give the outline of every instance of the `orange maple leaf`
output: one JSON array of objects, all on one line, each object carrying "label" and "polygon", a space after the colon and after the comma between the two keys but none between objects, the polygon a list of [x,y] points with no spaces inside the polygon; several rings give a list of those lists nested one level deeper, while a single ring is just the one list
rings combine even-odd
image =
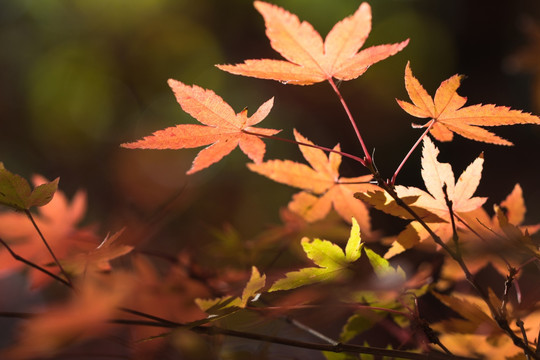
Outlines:
[{"label": "orange maple leaf", "polygon": [[300,85],[307,85],[335,78],[342,80],[352,80],[363,74],[371,65],[399,52],[408,44],[408,40],[395,44],[375,46],[360,51],[371,30],[371,7],[366,3],[362,3],[354,14],[337,23],[329,33],[324,41],[316,30],[307,22],[300,22],[297,16],[277,6],[265,2],[255,1],[254,6],[264,17],[266,28],[266,34],[270,40],[272,48],[281,54],[288,61],[267,59],[247,60],[242,64],[230,65],[216,65],[220,69],[234,74],[281,81],[281,82]]},{"label": "orange maple leaf", "polygon": [[[99,244],[99,238],[89,229],[80,229],[76,226],[83,218],[86,208],[86,193],[78,190],[70,203],[62,191],[57,191],[49,203],[37,209],[34,219],[56,256],[60,260],[77,253],[91,250]],[[41,266],[47,266],[54,261],[47,251],[39,235],[26,215],[9,211],[0,213],[0,237],[9,244],[13,251],[20,256]],[[6,249],[0,248],[0,272],[9,272],[20,269],[25,266],[22,262],[14,259]],[[41,286],[51,281],[50,277],[35,269],[29,268],[31,286]],[[47,181],[42,177],[36,175],[32,180],[36,186]]]},{"label": "orange maple leaf", "polygon": [[[449,239],[453,233],[447,199],[452,203],[452,210],[454,214],[467,213],[480,208],[488,198],[472,197],[479,184],[484,160],[482,155],[470,164],[465,171],[461,174],[456,182],[451,166],[447,163],[440,163],[437,159],[439,151],[427,135],[424,141],[422,157],[422,176],[428,192],[414,187],[396,186],[395,190],[400,198],[409,197],[418,197],[413,205],[427,210],[431,213],[437,215],[443,222],[433,222],[429,224],[430,228],[444,240]],[[416,221],[412,221],[398,237],[393,246],[385,256],[389,257],[413,246],[419,242],[429,237],[429,233]],[[463,228],[463,224],[455,221],[459,231]]]},{"label": "orange maple leaf", "polygon": [[[342,218],[351,224],[353,216],[358,220],[363,233],[368,234],[370,230],[370,219],[368,210],[365,205],[354,197],[354,193],[378,189],[377,185],[369,184],[372,176],[368,175],[352,178],[341,178],[338,171],[342,158],[340,154],[331,152],[328,156],[320,149],[299,145],[300,149],[304,157],[312,167],[288,160],[271,160],[258,164],[248,164],[249,169],[276,181],[305,190],[294,195],[292,201],[288,204],[289,209],[302,215],[307,221],[312,222],[324,218],[333,206]],[[313,145],[313,143],[294,130],[296,141]],[[334,147],[335,151],[340,151],[339,144]]]},{"label": "orange maple leaf", "polygon": [[412,103],[396,99],[401,108],[411,115],[420,118],[431,118],[434,122],[430,130],[431,134],[439,141],[452,141],[454,132],[468,139],[501,145],[513,145],[512,143],[478,126],[493,126],[523,124],[540,124],[540,118],[536,116],[506,107],[489,104],[484,105],[480,104],[463,107],[467,99],[457,94],[457,90],[460,85],[463,76],[455,75],[441,83],[433,99],[414,76],[408,62],[405,72],[405,86]]},{"label": "orange maple leaf", "polygon": [[238,146],[252,160],[256,163],[262,162],[265,151],[265,144],[256,134],[271,136],[282,130],[256,128],[251,127],[263,120],[269,113],[273,105],[273,98],[265,102],[251,117],[247,117],[247,108],[237,114],[223,99],[212,91],[201,88],[195,85],[189,86],[175,80],[171,79],[167,82],[175,94],[177,100],[183,110],[205,125],[189,124],[178,125],[161,130],[136,142],[121,144],[123,148],[160,149],[170,149],[193,148],[207,145],[211,145],[200,152],[194,160],[191,168],[186,174],[191,174],[201,170],[219,161]]}]

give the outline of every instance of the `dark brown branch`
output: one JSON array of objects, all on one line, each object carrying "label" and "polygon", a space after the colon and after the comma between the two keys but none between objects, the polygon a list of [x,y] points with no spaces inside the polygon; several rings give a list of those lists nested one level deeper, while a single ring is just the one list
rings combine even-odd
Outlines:
[{"label": "dark brown branch", "polygon": [[10,254],[15,260],[20,261],[29,266],[43,273],[60,282],[69,287],[72,287],[72,284],[64,279],[51,272],[40,266],[20,256],[14,252],[11,248],[4,240],[0,238],[0,243],[7,249]]},{"label": "dark brown branch", "polygon": [[42,241],[46,247],[48,251],[52,257],[55,263],[58,267],[66,279],[66,280],[69,284],[70,287],[72,287],[71,279],[70,278],[60,263],[58,259],[52,250],[52,249],[45,238],[29,210],[24,210],[24,211],[26,215],[29,219],[38,233]]},{"label": "dark brown branch", "polygon": [[460,257],[461,257],[461,254],[459,246],[459,238],[457,233],[457,229],[455,219],[455,215],[453,209],[453,202],[449,198],[447,190],[447,186],[445,182],[442,188],[446,204],[447,207],[450,215],[452,229],[453,237],[452,235],[453,240],[456,250],[456,255]]},{"label": "dark brown branch", "polygon": [[[516,322],[516,324],[520,329],[525,343],[528,344],[527,334],[524,327],[524,322],[520,319],[519,318]],[[527,360],[531,360],[531,359],[528,353],[526,351],[525,354]]]},{"label": "dark brown branch", "polygon": [[[396,358],[418,360],[475,360],[476,358],[457,356],[434,352],[423,354],[410,352],[399,350],[395,350],[338,343],[334,344],[325,344],[301,341],[292,339],[228,329],[212,326],[186,326],[188,329],[197,333],[212,336],[219,335],[236,337],[258,341],[266,342],[300,348],[322,351],[337,352],[335,353],[347,352],[359,354],[368,354]],[[122,325],[143,326],[166,328],[175,328],[182,327],[182,324],[176,324],[168,321],[165,323],[159,321],[145,320],[115,319],[111,319],[109,323]],[[29,319],[37,315],[28,313],[0,312],[0,317],[5,317],[25,319]]]}]

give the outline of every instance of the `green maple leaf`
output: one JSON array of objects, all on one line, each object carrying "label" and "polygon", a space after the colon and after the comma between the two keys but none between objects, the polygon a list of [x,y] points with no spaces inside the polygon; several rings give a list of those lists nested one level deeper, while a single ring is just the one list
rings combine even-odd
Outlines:
[{"label": "green maple leaf", "polygon": [[5,168],[2,162],[0,162],[0,204],[10,207],[16,210],[27,210],[34,206],[43,206],[50,202],[58,186],[59,178],[55,179],[55,180],[38,186],[32,190],[27,180],[16,174],[12,173]]},{"label": "green maple leaf", "polygon": [[349,265],[360,258],[363,245],[360,234],[360,228],[357,221],[353,218],[351,232],[344,251],[337,245],[327,240],[315,239],[312,241],[306,237],[302,239],[302,246],[308,258],[312,260],[317,266],[304,268],[296,271],[286,273],[286,277],[275,282],[269,290],[269,292],[281,290],[287,290],[314,283],[331,280],[345,276],[350,273]]}]

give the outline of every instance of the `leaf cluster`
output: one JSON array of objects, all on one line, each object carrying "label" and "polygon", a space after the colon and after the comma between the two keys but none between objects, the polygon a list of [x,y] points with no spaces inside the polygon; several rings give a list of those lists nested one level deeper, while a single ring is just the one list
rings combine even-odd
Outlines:
[{"label": "leaf cluster", "polygon": [[[355,80],[375,64],[406,49],[409,40],[362,49],[371,30],[371,7],[363,2],[352,15],[338,22],[324,39],[308,22],[273,4],[255,0],[254,6],[263,17],[271,47],[286,60],[256,59],[233,65],[216,65],[219,69],[238,75],[278,81],[286,85],[309,85],[327,81],[338,99],[359,142],[360,153],[346,152],[339,143],[331,148],[318,145],[293,128],[293,139],[276,136],[281,130],[256,127],[271,114],[275,98],[268,99],[249,117],[247,109],[237,112],[212,90],[170,79],[168,83],[180,107],[201,124],[181,124],[160,130],[139,140],[120,145],[127,149],[179,149],[203,147],[186,173],[192,175],[218,162],[238,147],[251,159],[246,168],[278,183],[300,189],[281,211],[283,223],[248,240],[231,228],[205,253],[206,264],[197,263],[197,254],[188,248],[178,253],[148,250],[142,240],[153,229],[150,222],[133,231],[123,229],[101,237],[96,227],[80,225],[87,207],[85,193],[79,190],[70,201],[54,182],[35,175],[33,190],[27,180],[6,170],[0,162],[0,204],[8,208],[0,214],[0,270],[7,275],[27,269],[30,286],[36,291],[63,286],[58,296],[40,309],[24,313],[0,308],[0,316],[21,318],[16,341],[0,351],[1,358],[24,359],[63,356],[85,343],[120,336],[127,345],[120,356],[128,358],[156,358],[169,346],[182,358],[244,358],[246,350],[229,339],[234,338],[320,351],[327,359],[378,358],[433,359],[539,359],[539,299],[537,289],[540,255],[537,233],[540,225],[524,225],[526,212],[522,187],[517,183],[511,193],[490,212],[484,208],[488,197],[476,196],[486,159],[482,151],[456,179],[452,165],[439,160],[440,151],[432,139],[449,143],[456,134],[478,142],[509,146],[513,143],[485,130],[485,126],[540,124],[540,117],[493,104],[465,106],[466,98],[456,93],[463,77],[456,74],[443,82],[431,97],[412,73],[409,61],[405,67],[404,82],[410,101],[397,100],[398,105],[409,115],[427,120],[420,135],[389,180],[382,176],[360,132],[366,124],[357,122],[335,82]],[[425,189],[395,183],[397,176],[418,145],[422,144],[421,173]],[[306,163],[283,159],[264,160],[267,141],[296,144]],[[370,216],[376,209],[408,222],[398,234],[386,234],[384,229],[375,229]],[[339,171],[344,157],[356,161],[358,174],[347,178]],[[255,349],[247,356],[272,357],[272,345]],[[232,252],[236,254],[235,263],[217,268],[226,253]],[[334,231],[330,237],[305,235],[323,229]],[[318,342],[304,340],[308,335]],[[481,277],[488,272],[489,282]]]}]

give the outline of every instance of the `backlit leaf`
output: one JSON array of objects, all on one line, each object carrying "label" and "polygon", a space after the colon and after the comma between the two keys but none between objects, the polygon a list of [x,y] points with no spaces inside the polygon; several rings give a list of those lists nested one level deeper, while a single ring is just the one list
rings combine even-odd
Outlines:
[{"label": "backlit leaf", "polygon": [[308,258],[312,260],[317,266],[300,269],[301,270],[286,273],[286,277],[275,282],[269,290],[269,292],[281,290],[288,290],[307,285],[330,280],[346,276],[350,273],[348,266],[360,258],[363,245],[360,235],[360,228],[356,220],[352,217],[352,223],[351,232],[344,252],[339,246],[327,240],[315,239],[311,241],[306,237],[302,239],[301,244]]},{"label": "backlit leaf", "polygon": [[[354,197],[354,193],[380,189],[375,185],[368,182],[372,179],[371,175],[349,178],[340,177],[339,168],[342,158],[340,154],[332,152],[327,156],[322,149],[299,145],[300,149],[304,157],[312,167],[288,160],[271,160],[258,164],[248,164],[249,169],[278,182],[305,190],[293,196],[293,200],[289,204],[289,209],[301,215],[309,222],[320,220],[325,217],[333,206],[336,211],[345,221],[350,222],[353,217],[357,220],[364,234],[370,234],[370,219],[368,210],[364,204]],[[294,130],[295,139],[299,142],[314,145],[311,141],[305,138]],[[339,144],[334,147],[334,150],[340,151]]]},{"label": "backlit leaf", "polygon": [[434,99],[430,96],[414,76],[408,63],[405,72],[405,85],[412,103],[400,100],[396,100],[401,108],[414,117],[433,119],[435,122],[430,131],[435,138],[440,141],[452,141],[454,132],[468,139],[501,145],[513,145],[512,143],[480,127],[481,126],[493,126],[523,124],[540,124],[540,118],[536,116],[506,107],[489,104],[484,105],[480,104],[463,107],[467,99],[458,95],[457,91],[463,76],[455,75],[443,82],[437,90]]},{"label": "backlit leaf", "polygon": [[300,22],[297,16],[275,5],[260,1],[255,1],[254,5],[264,18],[266,26],[266,34],[270,41],[272,48],[282,55],[287,61],[266,59],[254,60],[246,60],[243,64],[229,65],[216,65],[220,69],[234,74],[266,79],[270,79],[292,84],[307,85],[335,78],[341,80],[352,80],[363,74],[371,65],[399,52],[408,44],[408,40],[395,44],[375,46],[359,51],[364,44],[371,30],[371,9],[368,3],[362,3],[354,14],[337,23],[328,34],[324,42],[318,32],[307,22]]},{"label": "backlit leaf", "polygon": [[[424,209],[438,217],[443,222],[430,222],[429,226],[443,241],[449,239],[453,232],[445,191],[448,199],[452,204],[452,210],[454,214],[458,215],[474,211],[482,206],[488,198],[472,197],[479,184],[484,160],[482,154],[467,167],[456,182],[452,168],[449,163],[440,163],[437,158],[439,151],[427,135],[424,139],[424,145],[422,155],[422,176],[428,192],[414,187],[396,186],[396,193],[401,198],[418,197],[412,206]],[[420,241],[430,237],[429,233],[418,222],[414,221],[397,237],[398,245],[393,246],[389,254],[384,256],[387,258],[413,246]],[[458,230],[467,229],[462,223],[456,222]]]},{"label": "backlit leaf", "polygon": [[219,161],[238,146],[254,163],[262,163],[265,151],[265,144],[256,134],[272,136],[281,130],[257,128],[252,127],[267,116],[273,105],[273,98],[264,103],[251,117],[247,117],[247,109],[235,115],[234,110],[219,96],[212,91],[201,88],[195,85],[189,86],[170,78],[168,82],[183,110],[205,125],[189,124],[179,125],[161,130],[136,142],[121,144],[123,148],[138,149],[173,149],[192,148],[209,145],[197,155],[188,174],[192,174],[209,166]]}]

